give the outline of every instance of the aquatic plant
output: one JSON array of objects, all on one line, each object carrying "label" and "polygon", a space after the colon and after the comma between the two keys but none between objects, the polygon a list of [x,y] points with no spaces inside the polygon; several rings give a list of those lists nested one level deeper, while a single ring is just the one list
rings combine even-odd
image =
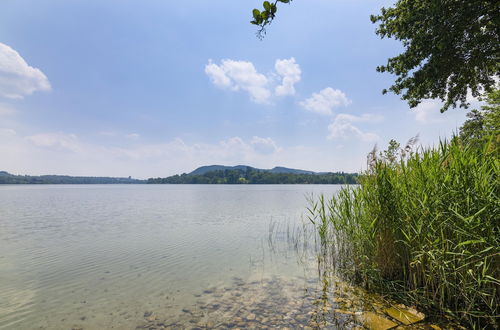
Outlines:
[{"label": "aquatic plant", "polygon": [[497,147],[492,147],[495,137],[479,147],[465,144],[455,136],[450,142],[442,142],[436,147],[412,151],[412,141],[403,149],[393,142],[387,152],[377,155],[375,148],[369,156],[369,169],[360,179],[360,186],[345,187],[331,199],[326,199],[322,196],[310,202],[309,218],[316,227],[323,249],[322,255],[328,260],[338,274],[368,288],[396,297],[404,304],[416,306],[430,314],[448,315],[471,327],[495,327],[499,319],[500,249],[500,222],[499,175],[500,167]]}]

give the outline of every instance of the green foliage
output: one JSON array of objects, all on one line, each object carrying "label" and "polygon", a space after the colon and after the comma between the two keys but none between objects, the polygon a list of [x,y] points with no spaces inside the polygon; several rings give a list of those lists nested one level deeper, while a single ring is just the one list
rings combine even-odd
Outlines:
[{"label": "green foliage", "polygon": [[33,176],[25,175],[13,175],[4,171],[0,171],[0,184],[133,184],[146,183],[145,181],[131,178],[97,177],[78,177],[74,176],[52,175]]},{"label": "green foliage", "polygon": [[397,80],[388,90],[400,95],[413,109],[424,99],[440,99],[445,102],[441,112],[452,106],[468,107],[466,99],[469,89],[476,98],[484,91],[489,91],[495,86],[495,76],[498,77],[500,72],[500,6],[498,1],[470,0],[466,1],[448,0],[398,0],[394,7],[381,9],[380,15],[371,15],[372,23],[379,23],[376,33],[382,37],[394,38],[401,41],[405,49],[403,53],[388,60],[387,64],[377,67],[378,72],[387,72],[397,75]]},{"label": "green foliage", "polygon": [[482,112],[475,109],[466,114],[467,118],[463,125],[460,129],[460,139],[466,143],[471,144],[475,144],[483,140],[484,136],[484,116]]},{"label": "green foliage", "polygon": [[361,186],[344,188],[330,200],[320,199],[312,203],[310,209],[311,217],[323,242],[328,260],[334,260],[334,265],[339,274],[372,289],[391,295],[407,305],[414,305],[426,311],[428,315],[444,314],[450,316],[471,327],[495,327],[499,313],[500,255],[500,180],[500,161],[489,141],[482,145],[481,151],[454,138],[450,143],[441,143],[438,148],[421,150],[416,153],[404,151],[388,153],[403,155],[395,162],[385,158],[374,158],[371,170],[360,177]]},{"label": "green foliage", "polygon": [[231,170],[220,170],[210,171],[203,174],[188,174],[176,175],[165,178],[150,178],[147,183],[172,184],[353,184],[357,183],[357,174],[350,174],[341,172],[337,173],[307,174],[283,173],[274,173],[267,171],[260,171],[248,167],[244,170],[239,169]]},{"label": "green foliage", "polygon": [[393,139],[391,139],[388,146],[387,150],[384,151],[383,154],[384,159],[390,164],[395,164],[397,160],[397,155],[400,145],[398,142]]},{"label": "green foliage", "polygon": [[275,17],[277,10],[277,3],[288,3],[292,0],[275,0],[274,2],[264,1],[263,4],[263,10],[261,11],[258,9],[253,9],[252,13],[253,19],[250,23],[259,26],[260,28],[257,34],[259,38],[262,38],[265,33],[265,27],[271,24]]},{"label": "green foliage", "polygon": [[479,148],[489,141],[492,141],[491,147],[497,150],[500,148],[500,90],[496,89],[488,94],[486,100],[486,105],[482,106],[480,110],[472,110],[467,115],[468,119],[464,123],[460,130],[459,136],[462,142]]},{"label": "green foliage", "polygon": [[[393,38],[402,41],[404,52],[387,60],[387,64],[377,67],[377,71],[393,73],[397,76],[395,83],[388,89],[407,101],[412,109],[425,99],[441,99],[444,103],[441,112],[451,107],[468,107],[467,96],[468,90],[476,97],[495,88],[495,80],[500,74],[500,6],[498,1],[472,0],[398,0],[392,8],[382,8],[380,15],[371,15],[371,22],[380,24],[375,32],[381,37]],[[288,3],[290,1],[274,1],[274,5],[264,1],[264,12],[254,8],[251,23],[260,26],[257,36],[262,37],[266,27],[274,20],[278,2]],[[384,95],[388,90],[383,89]]]}]

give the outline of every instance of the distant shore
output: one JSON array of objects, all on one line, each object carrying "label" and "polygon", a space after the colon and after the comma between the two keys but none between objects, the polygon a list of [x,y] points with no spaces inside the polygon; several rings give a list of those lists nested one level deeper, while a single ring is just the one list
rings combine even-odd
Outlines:
[{"label": "distant shore", "polygon": [[152,178],[145,180],[128,177],[92,177],[78,176],[56,175],[42,175],[38,176],[24,175],[17,175],[11,174],[5,171],[0,171],[0,184],[356,184],[358,181],[358,174],[338,172],[332,173],[277,173],[252,169],[240,170],[242,169],[228,170],[211,170],[202,174],[186,174],[176,175],[164,178]]}]

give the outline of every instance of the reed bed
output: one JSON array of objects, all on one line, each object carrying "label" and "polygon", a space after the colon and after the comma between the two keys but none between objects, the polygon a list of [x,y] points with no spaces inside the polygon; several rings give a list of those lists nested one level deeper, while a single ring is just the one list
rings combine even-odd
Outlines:
[{"label": "reed bed", "polygon": [[422,149],[414,153],[402,151],[398,157],[372,157],[369,170],[361,177],[359,186],[343,188],[340,193],[330,199],[326,199],[322,196],[311,201],[309,218],[316,228],[322,242],[323,255],[340,275],[368,288],[391,296],[408,305],[416,306],[430,315],[449,316],[469,327],[478,328],[497,328],[499,319],[500,238],[499,233],[500,215],[498,151],[488,142],[480,149],[462,145],[455,137],[451,142],[443,142],[436,148]]}]

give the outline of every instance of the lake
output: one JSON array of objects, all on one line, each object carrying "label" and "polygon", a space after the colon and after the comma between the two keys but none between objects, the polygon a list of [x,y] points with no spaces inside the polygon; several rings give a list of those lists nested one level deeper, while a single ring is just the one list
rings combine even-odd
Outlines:
[{"label": "lake", "polygon": [[9,185],[0,187],[0,329],[131,329],[227,327],[303,327],[310,321],[317,297],[322,294],[315,269],[314,258],[299,258],[289,243],[296,230],[306,219],[307,196],[312,193],[332,195],[341,187],[336,185]]}]

